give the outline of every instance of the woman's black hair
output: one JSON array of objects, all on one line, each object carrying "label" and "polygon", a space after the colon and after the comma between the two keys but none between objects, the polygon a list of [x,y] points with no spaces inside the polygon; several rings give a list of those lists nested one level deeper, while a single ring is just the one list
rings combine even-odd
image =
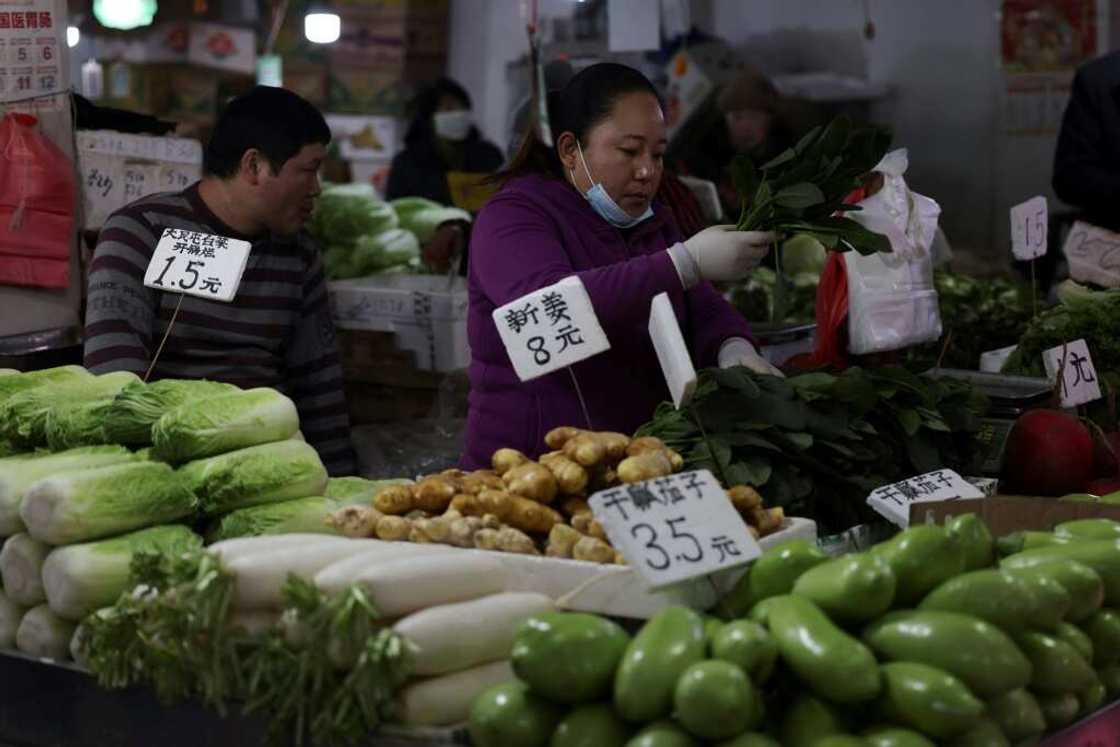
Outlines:
[{"label": "woman's black hair", "polygon": [[409,145],[431,142],[435,136],[432,118],[436,111],[441,100],[446,96],[457,99],[468,109],[472,108],[471,100],[467,91],[455,81],[445,77],[441,77],[423,89],[411,102],[412,119],[405,136],[405,143]]},{"label": "woman's black hair", "polygon": [[[547,101],[550,128],[555,144],[563,132],[571,132],[582,142],[586,142],[589,132],[608,117],[617,100],[627,94],[638,92],[649,93],[660,100],[660,96],[651,82],[639,70],[617,63],[600,63],[588,67],[573,76],[562,90],[549,92]],[[563,178],[564,169],[555,147],[546,146],[538,137],[535,121],[519,150],[505,170],[494,176],[495,181],[504,182],[512,178],[528,174],[541,174]]]}]

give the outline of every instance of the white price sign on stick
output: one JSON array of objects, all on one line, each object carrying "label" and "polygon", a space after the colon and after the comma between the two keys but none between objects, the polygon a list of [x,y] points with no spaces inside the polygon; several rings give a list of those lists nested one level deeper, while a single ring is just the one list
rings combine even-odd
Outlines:
[{"label": "white price sign on stick", "polygon": [[1060,374],[1062,378],[1060,396],[1062,407],[1071,408],[1100,399],[1102,395],[1097,376],[1086,341],[1080,339],[1061,346],[1046,350],[1042,353],[1047,374],[1051,382],[1055,382]]},{"label": "white price sign on stick", "polygon": [[1012,251],[1015,258],[1024,261],[1032,260],[1045,255],[1047,249],[1048,209],[1046,197],[1038,196],[1011,208],[1010,214],[1011,220]]},{"label": "white price sign on stick", "polygon": [[225,237],[180,229],[166,228],[161,236],[145,274],[144,285],[154,289],[187,294],[216,301],[229,302],[234,298],[246,266],[251,246],[249,242]]},{"label": "white price sign on stick", "polygon": [[573,276],[529,294],[494,310],[492,317],[520,381],[529,381],[609,350],[611,346],[597,318],[589,296],[581,280]]},{"label": "white price sign on stick", "polygon": [[943,469],[875,489],[867,499],[867,504],[878,513],[894,524],[902,528],[908,528],[911,506],[915,504],[960,499],[979,499],[984,497],[984,493],[953,470]]},{"label": "white price sign on stick", "polygon": [[616,487],[596,493],[588,499],[595,517],[602,525],[612,544],[647,583],[650,588],[658,588],[748,563],[761,555],[761,549],[715,477],[708,470],[698,470]]},{"label": "white price sign on stick", "polygon": [[1092,283],[1109,288],[1120,288],[1120,234],[1077,220],[1073,226],[1063,246],[1063,251],[1069,263],[1071,276],[1075,281]]},{"label": "white price sign on stick", "polygon": [[697,385],[697,375],[671,302],[667,293],[662,293],[653,298],[648,328],[653,345],[675,406],[679,408],[690,402]]}]

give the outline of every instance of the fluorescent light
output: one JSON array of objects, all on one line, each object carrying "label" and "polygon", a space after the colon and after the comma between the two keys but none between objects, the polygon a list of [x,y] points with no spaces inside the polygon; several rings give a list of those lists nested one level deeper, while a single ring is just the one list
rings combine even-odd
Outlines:
[{"label": "fluorescent light", "polygon": [[139,27],[150,25],[157,10],[157,0],[94,0],[93,13],[98,22],[107,28],[122,30],[129,30]]},{"label": "fluorescent light", "polygon": [[80,31],[78,27],[74,26],[68,26],[66,34],[67,42],[68,47],[72,48],[78,45],[80,38]]},{"label": "fluorescent light", "polygon": [[306,14],[304,22],[305,37],[313,43],[322,44],[333,43],[339,39],[341,30],[341,20],[337,14],[329,12],[315,12]]}]

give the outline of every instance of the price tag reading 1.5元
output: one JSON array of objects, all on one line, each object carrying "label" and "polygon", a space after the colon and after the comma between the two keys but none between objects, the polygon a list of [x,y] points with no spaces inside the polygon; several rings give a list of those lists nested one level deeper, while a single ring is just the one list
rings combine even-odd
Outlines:
[{"label": "price tag reading 1.5\u5143", "polygon": [[708,470],[699,470],[621,486],[595,493],[589,500],[595,517],[603,526],[611,542],[651,588],[658,588],[748,563],[760,555],[761,550],[724,490]]},{"label": "price tag reading 1.5\u5143", "polygon": [[1048,216],[1046,197],[1038,196],[1011,208],[1011,231],[1013,256],[1017,259],[1027,261],[1043,256],[1047,249]]},{"label": "price tag reading 1.5\u5143", "polygon": [[144,277],[144,286],[156,289],[187,294],[217,301],[230,302],[235,296],[246,265],[251,246],[249,242],[205,233],[169,228],[164,230],[155,250]]},{"label": "price tag reading 1.5\u5143", "polygon": [[589,296],[581,280],[573,276],[529,294],[494,310],[492,317],[518,377],[523,381],[528,381],[568,366],[610,349],[610,344],[596,316]]}]

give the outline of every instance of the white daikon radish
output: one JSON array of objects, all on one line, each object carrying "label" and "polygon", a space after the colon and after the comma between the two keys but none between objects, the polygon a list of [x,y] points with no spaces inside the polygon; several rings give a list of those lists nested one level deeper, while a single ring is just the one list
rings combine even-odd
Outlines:
[{"label": "white daikon radish", "polygon": [[529,592],[506,592],[459,603],[435,606],[417,612],[397,622],[393,629],[414,645],[414,672],[418,675],[436,675],[463,670],[482,664],[509,658],[517,628],[531,615],[554,610],[553,600],[546,595]]},{"label": "white daikon radish", "polygon": [[235,538],[221,541],[207,547],[207,551],[217,556],[226,563],[249,555],[278,550],[303,547],[313,543],[325,544],[355,541],[348,538],[317,534],[298,533],[290,534]]},{"label": "white daikon radish", "polygon": [[86,662],[82,653],[83,638],[85,634],[86,630],[80,623],[75,630],[70,642],[69,651],[71,657],[75,663],[82,667],[86,667]]},{"label": "white daikon radish", "polygon": [[455,673],[417,681],[404,687],[398,695],[399,714],[402,724],[413,726],[447,726],[466,721],[473,701],[489,688],[516,679],[509,661],[498,661]]},{"label": "white daikon radish", "polygon": [[362,549],[362,540],[345,540],[340,542],[334,537],[332,542],[309,542],[305,546],[284,548],[241,556],[225,563],[227,569],[234,574],[236,580],[232,607],[239,610],[280,609],[284,603],[282,589],[290,574],[310,580],[321,570],[331,564],[349,556]]},{"label": "white daikon radish", "polygon": [[16,633],[22,619],[26,612],[26,608],[12,601],[4,592],[0,589],[0,649],[14,649]]},{"label": "white daikon radish", "polygon": [[230,629],[239,629],[250,635],[266,632],[272,628],[280,621],[281,613],[271,610],[242,610],[233,612],[228,622]]},{"label": "white daikon radish", "polygon": [[390,542],[378,540],[361,540],[364,550],[352,556],[331,564],[318,573],[314,580],[316,587],[329,594],[340,592],[353,584],[356,576],[376,564],[406,557],[429,556],[452,552],[463,553],[462,549],[446,545],[427,543]]},{"label": "white daikon radish", "polygon": [[78,626],[74,623],[63,620],[50,611],[47,605],[43,604],[33,608],[26,613],[21,621],[16,634],[16,646],[18,650],[29,655],[60,660],[69,660],[70,643]]},{"label": "white daikon radish", "polygon": [[441,553],[436,555],[409,557],[381,562],[357,574],[353,580],[366,590],[383,616],[390,618],[400,617],[433,606],[469,600],[503,591],[507,588],[507,571],[499,561],[486,556],[451,553]]},{"label": "white daikon radish", "polygon": [[46,599],[42,578],[42,567],[51,548],[47,545],[34,539],[27,533],[21,533],[9,537],[0,551],[0,576],[3,580],[3,587],[8,596],[13,602],[29,607],[43,603]]}]

